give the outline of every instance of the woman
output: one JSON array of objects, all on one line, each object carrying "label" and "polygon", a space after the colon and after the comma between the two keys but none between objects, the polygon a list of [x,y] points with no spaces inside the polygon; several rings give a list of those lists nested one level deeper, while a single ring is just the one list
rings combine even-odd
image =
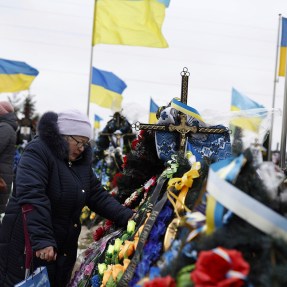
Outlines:
[{"label": "woman", "polygon": [[86,205],[98,214],[113,221],[119,226],[125,226],[133,214],[133,211],[123,206],[111,196],[107,192],[100,184],[93,172],[91,167],[92,157],[92,151],[89,145],[92,129],[87,116],[75,110],[69,110],[58,114],[50,112],[43,115],[38,125],[38,135],[27,145],[18,164],[14,189],[3,219],[3,225],[0,231],[0,287],[10,287],[24,279],[24,237],[21,208],[27,211],[27,225],[34,256],[32,261],[34,269],[38,266],[46,265],[51,286],[64,287],[69,281],[74,263],[77,255],[77,243],[81,228],[79,220],[82,208]]},{"label": "woman", "polygon": [[17,118],[14,112],[14,109],[10,102],[6,101],[0,101],[0,177],[6,182],[6,187],[5,191],[0,191],[0,214],[4,213],[5,209],[11,190],[11,186],[13,179],[13,170],[14,158],[16,147],[16,131],[18,127]]}]

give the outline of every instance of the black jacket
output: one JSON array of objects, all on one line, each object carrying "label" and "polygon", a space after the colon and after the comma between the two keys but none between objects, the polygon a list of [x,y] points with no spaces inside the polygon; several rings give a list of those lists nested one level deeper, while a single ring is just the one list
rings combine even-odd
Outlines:
[{"label": "black jacket", "polygon": [[15,113],[10,113],[0,116],[0,176],[3,178],[7,185],[7,192],[0,192],[0,213],[3,213],[5,211],[5,207],[11,191],[11,186],[13,179],[13,170],[14,158],[16,147],[16,131],[18,126],[17,122],[17,118]]},{"label": "black jacket", "polygon": [[13,193],[7,207],[6,212],[0,232],[0,287],[11,286],[24,278],[24,243],[21,207],[26,204],[32,205],[33,209],[27,216],[28,230],[32,247],[34,251],[50,246],[55,246],[58,254],[56,262],[49,263],[33,258],[34,268],[38,265],[47,265],[49,276],[52,286],[63,287],[67,284],[76,258],[78,237],[81,229],[79,220],[82,208],[86,205],[98,214],[111,220],[120,226],[124,226],[133,213],[130,209],[124,207],[103,189],[93,172],[91,167],[92,153],[90,148],[86,149],[80,158],[70,165],[67,158],[68,154],[68,145],[59,133],[57,125],[57,114],[50,112],[43,115],[38,126],[38,135],[27,145],[18,165]]}]

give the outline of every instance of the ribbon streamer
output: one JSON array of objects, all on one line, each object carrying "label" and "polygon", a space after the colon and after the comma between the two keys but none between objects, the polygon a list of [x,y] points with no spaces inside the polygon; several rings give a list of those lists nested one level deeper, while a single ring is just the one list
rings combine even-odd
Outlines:
[{"label": "ribbon streamer", "polygon": [[[168,198],[174,207],[174,210],[178,218],[179,216],[180,218],[179,214],[185,210],[189,212],[191,212],[188,207],[184,204],[186,196],[190,187],[192,186],[194,178],[198,178],[199,176],[200,163],[198,162],[197,162],[192,165],[191,169],[182,176],[182,178],[173,178],[169,180],[168,185]],[[179,196],[175,195],[172,191],[174,189],[180,191]],[[177,200],[174,202],[173,198]]]},{"label": "ribbon streamer", "polygon": [[287,219],[243,192],[228,182],[222,179],[210,168],[209,170],[207,188],[208,192],[218,201],[227,208],[233,212],[238,216],[252,225],[263,232],[275,238],[279,237],[287,242]]}]

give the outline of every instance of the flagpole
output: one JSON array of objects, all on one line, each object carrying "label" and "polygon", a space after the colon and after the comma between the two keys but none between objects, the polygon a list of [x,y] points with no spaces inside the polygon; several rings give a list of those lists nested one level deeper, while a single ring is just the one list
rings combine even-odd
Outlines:
[{"label": "flagpole", "polygon": [[279,18],[278,29],[277,37],[276,56],[275,66],[274,77],[273,91],[272,104],[271,123],[270,127],[269,138],[268,149],[268,153],[267,157],[268,161],[271,161],[272,152],[271,154],[272,148],[272,140],[273,134],[274,116],[275,101],[276,91],[276,85],[278,82],[277,70],[278,68],[278,59],[279,49],[280,43],[279,45],[280,38],[280,34],[281,18],[281,14],[279,14]]},{"label": "flagpole", "polygon": [[89,118],[90,108],[90,99],[91,89],[92,77],[93,59],[93,40],[95,28],[95,24],[96,6],[96,1],[98,0],[95,0],[94,2],[94,6],[93,23],[92,35],[91,44],[91,49],[90,66],[89,84],[88,91],[88,97],[87,110],[87,114]]},{"label": "flagpole", "polygon": [[286,56],[285,75],[284,96],[283,111],[282,123],[281,138],[281,139],[280,157],[281,157],[280,163],[280,167],[283,169],[285,169],[285,165],[286,149],[286,137],[287,119],[287,108],[286,110],[287,102],[287,58]]}]

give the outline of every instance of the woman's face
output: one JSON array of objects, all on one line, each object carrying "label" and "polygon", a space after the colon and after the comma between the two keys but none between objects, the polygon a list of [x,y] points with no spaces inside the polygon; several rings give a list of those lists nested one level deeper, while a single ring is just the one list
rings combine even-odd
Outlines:
[{"label": "woman's face", "polygon": [[89,138],[82,136],[70,135],[72,136],[67,136],[67,140],[69,145],[69,160],[72,161],[76,160],[82,153],[84,150],[89,144]]}]

